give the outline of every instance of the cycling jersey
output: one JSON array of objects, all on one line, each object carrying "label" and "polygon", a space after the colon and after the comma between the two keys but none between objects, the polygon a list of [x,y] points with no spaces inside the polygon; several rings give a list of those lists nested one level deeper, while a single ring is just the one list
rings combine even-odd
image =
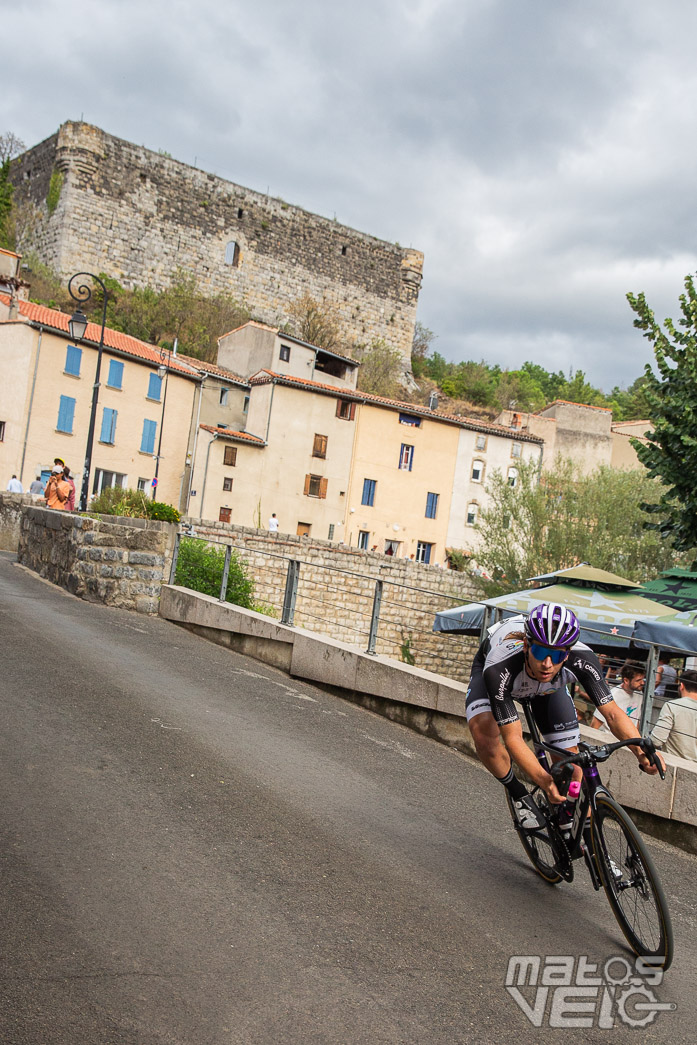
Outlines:
[{"label": "cycling jersey", "polygon": [[548,682],[539,682],[526,673],[523,640],[515,635],[524,629],[524,617],[510,618],[494,629],[475,656],[467,699],[467,720],[489,710],[500,727],[518,721],[514,700],[530,699],[535,720],[545,741],[566,748],[575,746],[580,739],[576,710],[567,688],[570,683],[579,682],[595,706],[599,707],[612,700],[601,666],[595,654],[583,643],[575,643],[557,675]]}]

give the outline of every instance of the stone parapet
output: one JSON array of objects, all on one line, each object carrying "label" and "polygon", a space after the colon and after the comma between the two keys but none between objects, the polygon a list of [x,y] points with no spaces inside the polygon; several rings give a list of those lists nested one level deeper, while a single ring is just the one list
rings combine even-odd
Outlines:
[{"label": "stone parapet", "polygon": [[17,554],[19,562],[53,583],[84,599],[143,613],[157,613],[161,586],[167,580],[176,528],[170,524],[145,520],[103,516],[91,517],[24,504],[22,508]]}]

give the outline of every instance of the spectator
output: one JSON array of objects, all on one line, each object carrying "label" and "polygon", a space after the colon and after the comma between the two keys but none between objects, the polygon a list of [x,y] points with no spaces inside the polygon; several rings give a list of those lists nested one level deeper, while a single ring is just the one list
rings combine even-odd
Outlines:
[{"label": "spectator", "polygon": [[268,523],[268,528],[270,532],[278,532],[279,528],[279,522],[276,513],[272,513]]},{"label": "spectator", "polygon": [[671,658],[668,653],[661,651],[659,655],[658,665],[655,683],[655,696],[669,698],[675,696],[677,674],[676,670],[670,663]]},{"label": "spectator", "polygon": [[678,684],[679,699],[669,700],[664,704],[651,736],[655,743],[668,753],[697,762],[697,670],[682,671]]},{"label": "spectator", "polygon": [[75,511],[75,505],[76,489],[75,484],[71,476],[69,467],[66,465],[63,472],[63,480],[68,483],[70,490],[64,506],[67,511]]},{"label": "spectator", "polygon": [[[646,679],[646,673],[643,666],[635,662],[627,661],[620,670],[621,684],[611,689],[610,693],[614,701],[627,715],[634,725],[638,726],[641,712],[642,694]],[[604,719],[596,710],[590,723],[592,728],[601,728],[604,724]]]},{"label": "spectator", "polygon": [[59,510],[64,510],[65,506],[70,490],[68,483],[63,478],[64,465],[56,464],[54,467],[46,485],[45,496],[47,507]]},{"label": "spectator", "polygon": [[37,475],[30,485],[29,493],[35,495],[43,495],[44,491],[44,484],[42,483],[40,475]]},{"label": "spectator", "polygon": [[23,493],[23,487],[21,482],[17,478],[16,474],[13,474],[7,485],[7,491],[17,493]]}]

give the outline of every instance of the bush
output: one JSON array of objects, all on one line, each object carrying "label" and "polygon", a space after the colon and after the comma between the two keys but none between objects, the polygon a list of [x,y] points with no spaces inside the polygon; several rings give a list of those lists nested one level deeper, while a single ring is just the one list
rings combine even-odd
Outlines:
[{"label": "bush", "polygon": [[[222,548],[210,545],[199,539],[182,537],[180,544],[174,583],[214,597],[219,598],[224,567],[225,553]],[[231,557],[226,596],[226,601],[250,609],[257,609],[254,603],[254,581],[248,576],[246,566],[233,550]]]},{"label": "bush", "polygon": [[149,500],[144,492],[136,490],[117,487],[110,487],[102,490],[100,494],[93,498],[89,507],[91,513],[138,518],[148,518],[156,520],[177,523],[181,515],[173,506],[160,502]]}]

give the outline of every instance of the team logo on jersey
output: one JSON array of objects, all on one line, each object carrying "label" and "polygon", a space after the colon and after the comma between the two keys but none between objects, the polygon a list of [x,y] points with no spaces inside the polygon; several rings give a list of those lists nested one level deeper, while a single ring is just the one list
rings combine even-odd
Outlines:
[{"label": "team logo on jersey", "polygon": [[506,669],[501,673],[497,690],[495,695],[497,700],[505,700],[505,692],[511,678],[511,674],[510,670]]}]

